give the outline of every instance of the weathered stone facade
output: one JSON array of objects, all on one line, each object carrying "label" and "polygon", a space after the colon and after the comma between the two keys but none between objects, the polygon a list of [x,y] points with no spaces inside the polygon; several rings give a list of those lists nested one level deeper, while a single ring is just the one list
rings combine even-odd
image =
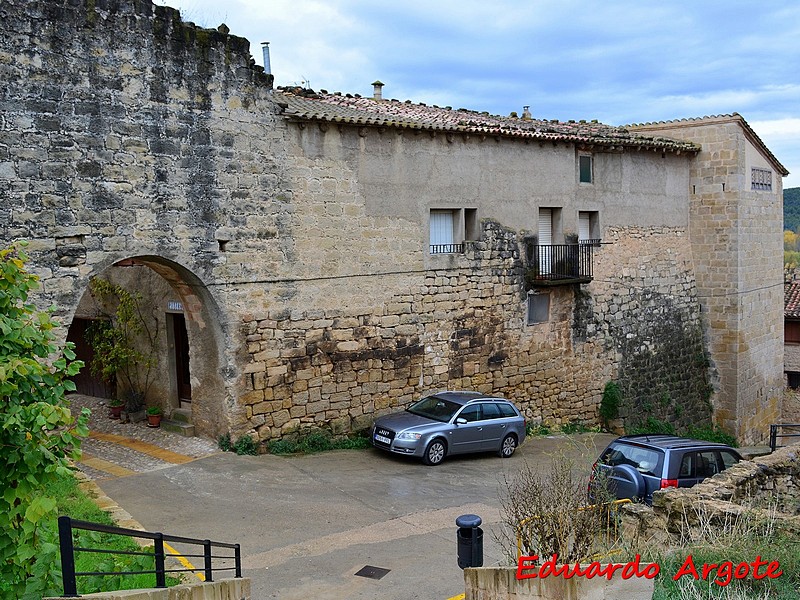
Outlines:
[{"label": "weathered stone facade", "polygon": [[[142,0],[6,2],[0,9],[0,193],[4,197],[0,239],[29,239],[33,266],[43,281],[42,303],[56,302],[69,324],[91,279],[125,263],[149,267],[170,286],[150,295],[156,314],[179,302],[185,312],[190,350],[193,418],[198,431],[272,438],[304,426],[326,425],[339,433],[366,426],[377,413],[397,408],[431,388],[471,388],[512,397],[534,422],[595,424],[604,383],[619,380],[625,396],[622,415],[631,424],[647,414],[679,425],[708,422],[713,401],[721,423],[747,440],[763,437],[762,425],[773,418],[772,369],[781,370],[781,341],[770,345],[772,302],[780,287],[751,294],[771,273],[769,236],[781,226],[764,194],[724,192],[724,204],[710,216],[706,197],[688,191],[717,160],[690,143],[644,138],[632,142],[625,130],[595,143],[566,134],[545,139],[469,133],[462,130],[329,120],[299,115],[292,91],[273,91],[270,77],[251,62],[247,40],[181,22],[177,11]],[[527,244],[538,234],[537,219],[542,208],[553,210],[553,244],[577,237],[579,213],[591,212],[602,245],[594,248],[593,279],[587,283],[529,289]],[[450,254],[428,253],[431,209],[461,214],[464,251]],[[748,293],[718,301],[705,300],[740,272],[732,265],[756,266],[770,266],[740,278],[733,288]],[[169,410],[176,407],[166,340],[162,346],[161,403]],[[525,314],[529,291],[549,296],[548,319],[530,325]],[[589,152],[593,161],[593,183],[578,181],[578,156]],[[708,125],[727,139],[740,140],[737,122]],[[736,157],[727,185],[744,186]],[[737,341],[720,347],[726,326]],[[712,278],[719,262],[725,283]]]}]

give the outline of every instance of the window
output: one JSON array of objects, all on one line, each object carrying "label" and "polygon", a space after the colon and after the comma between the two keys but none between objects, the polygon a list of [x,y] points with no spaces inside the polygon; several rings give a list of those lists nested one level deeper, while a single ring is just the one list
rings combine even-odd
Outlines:
[{"label": "window", "polygon": [[501,414],[497,404],[491,403],[484,403],[481,405],[482,409],[482,418],[485,420],[501,418]]},{"label": "window", "polygon": [[455,215],[456,211],[450,210],[430,210],[430,254],[449,253],[456,252],[454,243]]},{"label": "window", "polygon": [[593,157],[590,155],[581,154],[578,158],[579,174],[579,183],[593,183]]},{"label": "window", "polygon": [[786,372],[787,378],[787,384],[789,388],[795,390],[800,389],[800,372]]},{"label": "window", "polygon": [[[430,254],[440,254],[463,253],[464,249],[463,239],[464,235],[463,211],[459,209],[431,209],[429,225],[430,229]],[[474,212],[472,216],[474,221]]]},{"label": "window", "polygon": [[599,245],[601,240],[599,229],[599,213],[596,211],[579,211],[578,216],[578,240],[580,244],[584,244]]},{"label": "window", "polygon": [[768,169],[758,168],[752,168],[751,172],[752,188],[753,190],[766,191],[772,191],[772,171]]},{"label": "window", "polygon": [[549,294],[529,294],[527,298],[527,325],[546,322],[549,320]]},{"label": "window", "polygon": [[784,322],[784,343],[800,343],[800,321],[788,321],[788,320]]},{"label": "window", "polygon": [[481,420],[480,411],[480,405],[472,405],[464,408],[458,416],[458,418],[462,418],[469,422],[473,422]]}]

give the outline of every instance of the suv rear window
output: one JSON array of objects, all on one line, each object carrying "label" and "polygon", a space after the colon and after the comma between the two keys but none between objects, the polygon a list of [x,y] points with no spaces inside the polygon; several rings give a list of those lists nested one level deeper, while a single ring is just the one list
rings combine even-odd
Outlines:
[{"label": "suv rear window", "polygon": [[649,448],[626,444],[612,444],[604,453],[600,459],[602,463],[611,466],[616,466],[625,464],[630,465],[637,469],[640,473],[657,477],[661,476],[663,464],[664,456],[663,452]]}]

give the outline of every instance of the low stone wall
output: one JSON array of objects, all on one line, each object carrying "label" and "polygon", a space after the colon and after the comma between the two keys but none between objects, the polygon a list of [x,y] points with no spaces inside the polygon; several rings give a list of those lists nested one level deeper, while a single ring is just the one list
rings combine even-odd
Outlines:
[{"label": "low stone wall", "polygon": [[516,579],[516,567],[483,567],[465,569],[465,600],[562,600],[569,599],[592,600],[617,600],[621,598],[628,600],[651,600],[654,592],[654,580],[634,577],[626,580],[616,575],[610,580],[600,577],[593,578],[575,577],[569,579],[553,576],[544,578]]},{"label": "low stone wall", "polygon": [[[251,600],[250,578],[240,578],[238,579],[228,579],[215,582],[209,582],[193,584],[185,584],[163,589],[129,590],[81,595],[80,597],[95,600]],[[43,600],[57,600],[55,597]]]},{"label": "low stone wall", "polygon": [[624,524],[627,531],[642,541],[668,543],[682,536],[687,536],[702,521],[716,521],[736,516],[746,509],[778,519],[783,527],[800,533],[800,445],[792,445],[777,450],[771,454],[744,461],[692,488],[672,489],[655,493],[652,508],[638,504],[626,505],[622,510]]}]

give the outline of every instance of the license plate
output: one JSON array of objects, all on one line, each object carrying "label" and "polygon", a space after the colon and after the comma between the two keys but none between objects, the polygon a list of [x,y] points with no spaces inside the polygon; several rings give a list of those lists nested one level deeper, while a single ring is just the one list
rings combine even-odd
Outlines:
[{"label": "license plate", "polygon": [[390,444],[391,442],[390,438],[376,434],[374,437],[375,440],[382,443],[386,444]]}]

